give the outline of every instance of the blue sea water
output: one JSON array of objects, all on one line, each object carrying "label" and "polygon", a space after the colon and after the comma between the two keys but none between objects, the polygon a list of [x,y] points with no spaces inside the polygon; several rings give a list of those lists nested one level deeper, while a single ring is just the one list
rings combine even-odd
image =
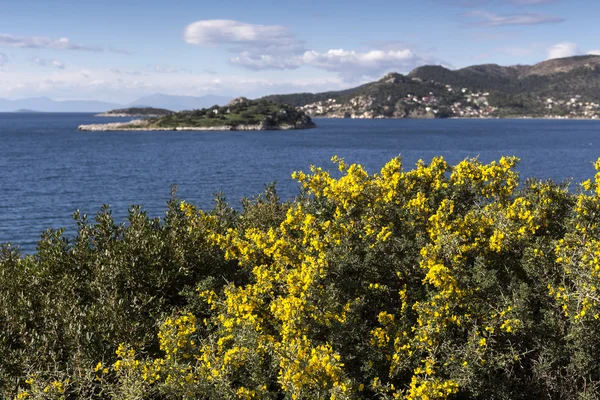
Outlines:
[{"label": "blue sea water", "polygon": [[117,221],[123,221],[130,204],[140,204],[152,216],[163,216],[172,185],[177,185],[179,197],[206,209],[213,207],[213,193],[223,192],[232,204],[238,206],[241,197],[254,195],[263,190],[265,184],[276,181],[281,198],[291,198],[298,193],[298,185],[289,177],[294,170],[307,170],[311,164],[333,169],[330,159],[333,154],[345,157],[347,161],[361,163],[370,172],[378,171],[391,157],[401,155],[407,168],[421,158],[427,160],[440,155],[452,163],[476,156],[486,163],[506,155],[515,155],[523,159],[519,167],[522,176],[580,181],[594,176],[593,162],[600,156],[600,121],[528,120],[361,120],[317,119],[318,129],[302,131],[228,132],[77,132],[79,124],[119,121],[124,119],[95,117],[91,114],[34,114],[0,113],[0,242],[11,242],[27,253],[34,251],[41,232],[49,228],[67,227],[67,233],[75,231],[71,215],[79,208],[82,213],[95,214],[103,204],[110,204]]}]

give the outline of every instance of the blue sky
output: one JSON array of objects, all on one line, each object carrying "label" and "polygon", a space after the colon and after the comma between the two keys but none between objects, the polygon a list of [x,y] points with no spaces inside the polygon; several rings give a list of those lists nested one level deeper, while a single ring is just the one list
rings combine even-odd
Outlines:
[{"label": "blue sky", "polygon": [[57,99],[91,99],[125,103],[152,93],[187,95],[221,94],[231,96],[244,95],[253,97],[271,93],[330,90],[350,87],[376,79],[391,71],[405,73],[422,64],[439,64],[454,68],[486,63],[506,65],[536,63],[546,59],[581,54],[600,53],[599,2],[595,0],[418,0],[404,1],[308,0],[291,2],[259,0],[250,1],[126,0],[2,0],[0,17],[0,99],[45,96]]}]

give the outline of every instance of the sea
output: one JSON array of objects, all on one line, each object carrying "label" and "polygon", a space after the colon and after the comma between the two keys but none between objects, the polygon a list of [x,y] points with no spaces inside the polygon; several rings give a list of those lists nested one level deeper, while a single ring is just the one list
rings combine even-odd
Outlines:
[{"label": "sea", "polygon": [[13,243],[25,254],[34,252],[41,233],[47,229],[65,228],[67,237],[76,231],[72,216],[76,209],[93,217],[105,203],[110,206],[117,222],[124,222],[130,205],[141,205],[151,217],[163,216],[173,187],[177,188],[177,197],[205,209],[213,208],[215,193],[223,193],[233,207],[239,208],[243,197],[251,197],[263,191],[266,184],[275,182],[281,199],[291,199],[299,193],[298,184],[290,178],[293,171],[308,171],[311,165],[337,170],[330,160],[333,155],[344,157],[348,163],[359,163],[371,173],[376,172],[393,157],[401,156],[407,170],[420,159],[427,161],[436,156],[442,156],[452,164],[473,156],[486,163],[512,154],[522,159],[518,169],[523,179],[531,177],[571,182],[571,190],[577,190],[579,182],[594,176],[593,162],[600,157],[600,121],[572,120],[504,120],[486,119],[386,120],[316,119],[317,129],[293,131],[235,132],[78,132],[77,125],[128,120],[121,118],[101,118],[81,113],[0,113],[0,243]]}]

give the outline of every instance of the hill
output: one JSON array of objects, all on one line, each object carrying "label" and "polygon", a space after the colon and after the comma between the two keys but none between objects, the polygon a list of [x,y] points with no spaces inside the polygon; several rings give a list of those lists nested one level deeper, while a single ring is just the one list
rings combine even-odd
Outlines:
[{"label": "hill", "polygon": [[410,77],[439,82],[456,86],[463,86],[473,90],[494,90],[514,94],[538,93],[548,96],[558,97],[562,96],[585,95],[592,100],[600,100],[600,94],[597,90],[600,86],[600,56],[579,56],[566,58],[549,60],[530,66],[521,65],[504,67],[494,64],[472,66],[456,70],[450,70],[440,66],[425,66],[416,69],[409,74]]},{"label": "hill", "polygon": [[308,93],[268,96],[264,98],[297,106],[314,116],[367,118],[446,117],[545,117],[600,118],[600,56],[578,56],[566,58],[550,60],[531,66],[520,65],[504,66],[493,64],[477,65],[455,70],[436,65],[430,65],[419,67],[406,76],[395,73],[389,74],[381,80],[343,91],[312,94]]},{"label": "hill", "polygon": [[380,80],[375,82],[339,92],[326,92],[312,95],[308,94],[268,96],[264,99],[294,105],[313,116],[319,116],[339,118],[433,118],[450,116],[452,103],[462,100],[462,96],[454,92],[449,92],[445,85],[434,82],[426,82],[396,73],[390,73]]},{"label": "hill", "polygon": [[176,112],[164,117],[120,123],[85,125],[80,126],[79,130],[105,131],[122,130],[272,130],[305,129],[314,128],[315,126],[310,117],[304,112],[298,110],[294,107],[264,100],[258,100],[252,101],[245,98],[239,98],[222,107],[215,106],[198,110]]}]

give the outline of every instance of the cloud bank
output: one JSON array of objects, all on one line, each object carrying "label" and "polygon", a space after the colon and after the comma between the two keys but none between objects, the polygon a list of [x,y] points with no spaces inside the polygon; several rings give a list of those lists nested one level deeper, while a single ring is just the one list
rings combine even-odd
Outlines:
[{"label": "cloud bank", "polygon": [[568,42],[562,42],[553,46],[548,49],[548,59],[552,59],[559,58],[569,57],[581,54],[583,54],[576,43]]},{"label": "cloud bank", "polygon": [[507,0],[507,3],[518,6],[537,5],[547,4],[552,3],[553,0]]},{"label": "cloud bank", "polygon": [[481,10],[477,10],[465,14],[478,20],[466,25],[470,27],[495,27],[527,25],[535,25],[564,22],[564,18],[556,17],[551,15],[535,13],[498,14],[497,14]]},{"label": "cloud bank", "polygon": [[206,47],[221,47],[236,54],[229,59],[230,63],[250,70],[288,70],[306,66],[336,73],[344,80],[352,81],[360,79],[377,77],[391,70],[400,71],[408,71],[427,61],[425,56],[419,55],[407,47],[391,49],[369,49],[361,51],[342,49],[330,49],[324,52],[306,48],[304,41],[300,40],[285,27],[277,25],[255,25],[233,20],[201,20],[188,25],[184,31],[184,40],[190,44]]},{"label": "cloud bank", "polygon": [[600,49],[587,50],[583,50],[577,43],[565,41],[556,44],[547,49],[547,53],[548,51],[547,58],[549,59],[562,58],[575,56],[582,55],[596,55],[600,56]]},{"label": "cloud bank", "polygon": [[139,75],[130,74],[121,70],[80,68],[75,65],[65,69],[53,69],[51,73],[41,70],[25,71],[13,70],[0,73],[0,98],[21,98],[46,96],[61,100],[91,99],[121,103],[127,103],[143,96],[159,93],[178,95],[193,95],[197,96],[216,93],[233,97],[242,95],[253,98],[273,93],[284,93],[311,92],[346,89],[350,85],[338,78],[294,78],[284,77],[252,78],[247,76],[222,74],[217,77],[209,73],[201,74],[186,72],[175,74],[166,74],[149,70]]},{"label": "cloud bank", "polygon": [[132,54],[125,50],[114,49],[110,48],[106,49],[100,46],[85,45],[73,43],[69,38],[63,38],[56,39],[47,37],[35,36],[17,36],[4,33],[0,33],[0,45],[17,48],[51,49],[56,50],[70,50],[77,51],[100,52],[107,51],[122,54]]},{"label": "cloud bank", "polygon": [[35,57],[30,60],[34,63],[39,66],[51,66],[55,67],[59,69],[65,69],[65,64],[57,60],[48,59],[37,57]]},{"label": "cloud bank", "polygon": [[219,46],[226,45],[231,47],[233,51],[239,51],[242,47],[247,51],[268,50],[271,52],[278,51],[300,51],[303,47],[303,42],[299,40],[284,27],[276,25],[255,25],[232,20],[200,20],[189,25],[185,28],[184,35],[184,40],[188,43],[203,46]]},{"label": "cloud bank", "polygon": [[468,8],[477,8],[485,6],[494,5],[509,5],[517,7],[537,6],[547,4],[551,4],[557,0],[432,0],[434,1],[449,5],[454,5],[459,7]]}]

